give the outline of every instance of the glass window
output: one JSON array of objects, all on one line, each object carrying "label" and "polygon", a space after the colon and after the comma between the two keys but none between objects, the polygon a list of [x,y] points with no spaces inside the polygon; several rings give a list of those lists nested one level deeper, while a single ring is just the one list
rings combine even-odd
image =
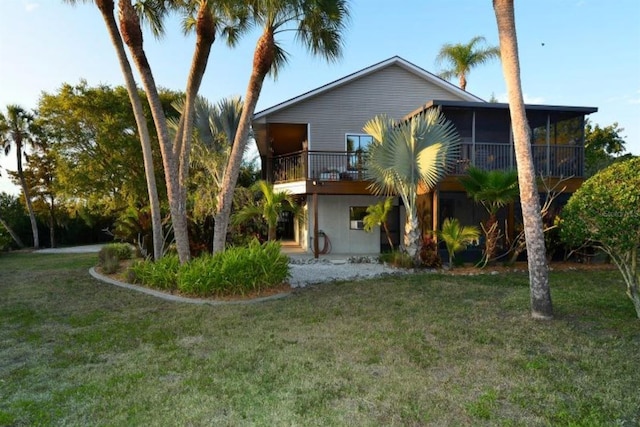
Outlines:
[{"label": "glass window", "polygon": [[364,230],[364,225],[363,220],[367,213],[366,211],[367,207],[355,206],[350,208],[350,229],[355,230]]},{"label": "glass window", "polygon": [[365,134],[346,134],[346,152],[364,152],[373,141],[372,136]]}]

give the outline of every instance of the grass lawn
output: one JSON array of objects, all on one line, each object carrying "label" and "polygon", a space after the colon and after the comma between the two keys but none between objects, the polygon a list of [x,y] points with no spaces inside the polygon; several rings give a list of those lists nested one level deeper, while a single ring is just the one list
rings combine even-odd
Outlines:
[{"label": "grass lawn", "polygon": [[448,276],[430,273],[350,283],[336,283],[307,288],[281,300],[246,306],[200,306],[169,302],[97,282],[86,271],[97,262],[96,254],[0,254],[0,425],[300,425],[455,425],[607,425],[630,426],[640,424],[640,324],[617,271],[551,273],[556,319],[547,323],[529,319],[527,276],[515,273],[495,276]]}]

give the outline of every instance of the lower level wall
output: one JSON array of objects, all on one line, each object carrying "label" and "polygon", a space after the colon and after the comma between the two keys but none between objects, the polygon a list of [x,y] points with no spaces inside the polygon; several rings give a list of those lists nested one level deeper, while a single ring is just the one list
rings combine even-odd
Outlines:
[{"label": "lower level wall", "polygon": [[[381,199],[374,196],[352,195],[318,195],[318,227],[330,242],[331,253],[346,254],[380,254],[380,231],[378,226],[371,232],[350,229],[350,207],[366,207],[376,203]],[[308,229],[307,234],[308,238],[306,243],[308,252],[313,252],[314,209],[312,196],[309,196],[307,206]],[[320,251],[325,246],[324,238],[320,237],[318,242]]]}]

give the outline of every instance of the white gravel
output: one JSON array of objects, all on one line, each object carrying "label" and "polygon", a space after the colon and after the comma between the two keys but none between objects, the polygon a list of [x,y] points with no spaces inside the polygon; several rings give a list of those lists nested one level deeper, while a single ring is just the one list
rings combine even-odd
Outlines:
[{"label": "white gravel", "polygon": [[290,270],[291,274],[290,283],[293,288],[304,287],[308,285],[335,281],[363,279],[377,277],[388,274],[398,274],[404,271],[396,269],[377,263],[351,263],[345,260],[309,260],[300,262],[293,261],[290,265]]}]

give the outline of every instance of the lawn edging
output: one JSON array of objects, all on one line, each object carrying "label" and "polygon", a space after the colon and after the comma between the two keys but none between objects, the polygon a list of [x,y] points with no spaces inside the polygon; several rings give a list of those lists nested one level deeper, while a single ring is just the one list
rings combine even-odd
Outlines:
[{"label": "lawn edging", "polygon": [[293,292],[286,292],[268,296],[250,299],[225,301],[226,300],[215,300],[199,298],[193,298],[170,294],[160,291],[119,281],[103,275],[97,272],[94,266],[89,269],[89,273],[95,280],[120,287],[142,293],[173,302],[177,302],[201,305],[209,305],[213,306],[226,305],[241,305],[254,304],[288,297]]}]

